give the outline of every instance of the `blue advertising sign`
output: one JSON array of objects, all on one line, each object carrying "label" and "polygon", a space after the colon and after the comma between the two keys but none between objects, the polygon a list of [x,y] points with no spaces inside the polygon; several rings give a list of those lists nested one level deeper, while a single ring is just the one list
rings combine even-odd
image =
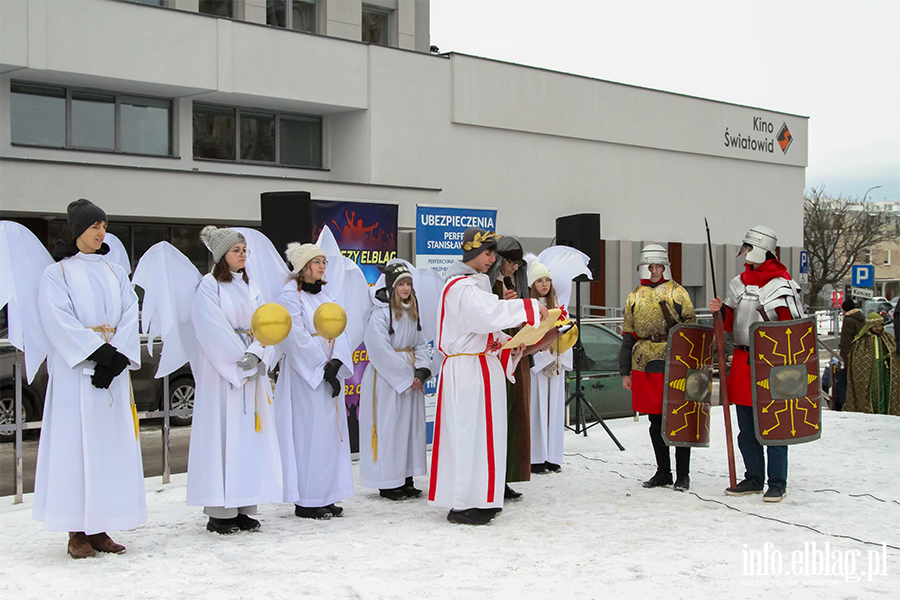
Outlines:
[{"label": "blue advertising sign", "polygon": [[476,227],[489,231],[496,231],[496,219],[497,211],[492,209],[457,208],[438,206],[428,206],[418,205],[417,209],[416,224],[416,268],[430,268],[443,274],[454,261],[462,257],[461,242],[464,231],[471,227]]},{"label": "blue advertising sign", "polygon": [[874,265],[852,265],[852,286],[865,288],[874,286]]}]

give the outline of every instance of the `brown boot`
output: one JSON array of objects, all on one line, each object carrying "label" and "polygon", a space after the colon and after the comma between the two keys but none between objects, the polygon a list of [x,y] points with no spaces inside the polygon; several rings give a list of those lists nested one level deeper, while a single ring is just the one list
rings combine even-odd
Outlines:
[{"label": "brown boot", "polygon": [[126,547],[113,541],[105,532],[101,532],[87,536],[87,540],[92,548],[97,551],[108,553],[122,554],[126,551]]},{"label": "brown boot", "polygon": [[95,552],[88,540],[88,538],[84,532],[70,532],[67,551],[70,556],[75,559],[87,558],[95,556]]}]

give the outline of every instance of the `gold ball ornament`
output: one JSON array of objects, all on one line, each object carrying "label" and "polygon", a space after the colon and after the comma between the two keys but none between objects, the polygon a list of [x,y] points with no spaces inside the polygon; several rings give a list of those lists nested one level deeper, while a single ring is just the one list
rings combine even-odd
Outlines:
[{"label": "gold ball ornament", "polygon": [[329,340],[335,339],[341,335],[346,328],[347,318],[344,308],[333,302],[321,304],[316,310],[313,317],[313,322],[316,332],[322,337]]},{"label": "gold ball ornament", "polygon": [[575,344],[578,338],[578,329],[577,325],[573,325],[569,330],[558,337],[552,344],[552,348],[557,354],[561,354],[572,348]]},{"label": "gold ball ornament", "polygon": [[265,346],[277,345],[287,337],[292,327],[292,319],[286,308],[276,303],[268,303],[260,306],[253,314],[251,320],[251,329],[256,340]]}]

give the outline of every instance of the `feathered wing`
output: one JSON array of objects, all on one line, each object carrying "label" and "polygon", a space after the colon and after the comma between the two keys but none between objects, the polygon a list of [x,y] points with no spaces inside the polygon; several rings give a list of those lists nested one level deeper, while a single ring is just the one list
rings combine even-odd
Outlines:
[{"label": "feathered wing", "polygon": [[152,356],[153,340],[161,335],[163,346],[156,377],[160,378],[170,374],[188,362],[194,363],[199,355],[199,349],[191,317],[191,304],[201,276],[196,267],[178,250],[167,242],[158,242],[143,255],[134,272],[133,283],[145,290],[142,311],[142,330],[149,336],[148,349]]},{"label": "feathered wing", "polygon": [[132,269],[128,254],[122,242],[114,234],[107,233],[104,240],[111,250],[103,258],[108,262],[118,264],[124,268],[127,274],[132,274]]},{"label": "feathered wing", "polygon": [[44,331],[38,308],[38,290],[40,277],[46,268],[54,262],[48,251],[32,232],[17,222],[0,221],[0,307],[8,306],[8,338],[13,346],[24,352],[27,380],[31,382],[48,353],[49,341]]},{"label": "feathered wing", "polygon": [[587,266],[590,259],[587,255],[571,247],[558,245],[549,247],[540,253],[537,258],[539,262],[549,269],[555,283],[554,287],[557,294],[560,306],[568,306],[572,290],[571,282],[578,276],[584,274],[590,279],[591,273]]},{"label": "feathered wing", "polygon": [[316,243],[325,252],[328,263],[325,276],[327,282],[326,291],[347,313],[347,325],[346,330],[351,348],[356,349],[363,341],[365,329],[365,320],[371,305],[371,298],[367,281],[359,266],[353,261],[343,256],[332,232],[328,227],[324,227]]},{"label": "feathered wing", "polygon": [[249,252],[245,267],[249,277],[260,289],[265,303],[277,302],[277,298],[280,291],[290,274],[282,255],[264,234],[254,229],[239,227],[233,229],[245,236]]}]

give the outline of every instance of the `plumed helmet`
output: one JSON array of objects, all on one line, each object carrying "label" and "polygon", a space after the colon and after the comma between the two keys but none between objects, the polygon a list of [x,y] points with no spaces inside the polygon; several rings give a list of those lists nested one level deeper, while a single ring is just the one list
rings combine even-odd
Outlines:
[{"label": "plumed helmet", "polygon": [[777,243],[777,237],[773,229],[759,225],[750,229],[745,235],[743,239],[743,244],[738,255],[746,250],[747,245],[751,247],[747,252],[746,261],[762,264],[766,259],[766,251],[775,254]]}]

